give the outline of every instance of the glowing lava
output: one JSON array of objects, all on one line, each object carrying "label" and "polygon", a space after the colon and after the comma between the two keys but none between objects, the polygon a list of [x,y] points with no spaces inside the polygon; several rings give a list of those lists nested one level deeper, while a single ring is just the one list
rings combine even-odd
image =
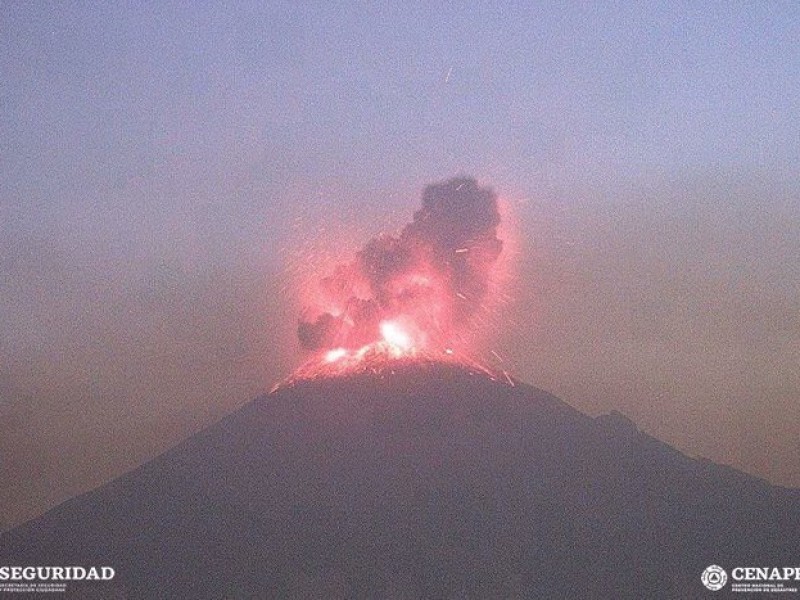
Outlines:
[{"label": "glowing lava", "polygon": [[[415,352],[414,339],[403,327],[400,323],[393,321],[382,321],[379,327],[381,340],[371,343],[354,350],[349,350],[343,347],[339,347],[326,351],[322,357],[323,365],[336,365],[335,368],[346,369],[362,363],[368,359],[373,361],[387,359],[408,358],[414,356]],[[315,360],[308,363],[313,367]]]},{"label": "glowing lava", "polygon": [[347,355],[347,350],[343,348],[339,347],[326,352],[323,360],[327,363],[335,362],[340,359]]},{"label": "glowing lava", "polygon": [[391,321],[385,321],[380,324],[380,331],[384,341],[391,345],[395,349],[401,353],[410,351],[413,347],[413,342],[408,333],[404,331],[400,325]]},{"label": "glowing lava", "polygon": [[487,317],[495,303],[497,274],[493,270],[503,250],[503,243],[497,236],[501,219],[497,198],[492,190],[481,186],[474,179],[461,177],[425,187],[421,206],[414,218],[397,236],[383,234],[369,241],[352,261],[340,263],[315,285],[304,287],[305,303],[298,326],[298,340],[311,357],[295,373],[295,378],[337,374],[366,369],[374,370],[391,360],[454,362],[475,366],[475,361],[468,358],[476,329],[487,327]]}]

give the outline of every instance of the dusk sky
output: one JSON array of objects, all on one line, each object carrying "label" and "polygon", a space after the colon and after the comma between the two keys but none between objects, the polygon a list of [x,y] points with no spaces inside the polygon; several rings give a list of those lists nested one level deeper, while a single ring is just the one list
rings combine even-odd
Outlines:
[{"label": "dusk sky", "polygon": [[99,5],[95,3],[2,2],[0,26],[0,479],[0,526],[14,524],[137,465],[265,391],[301,361],[296,339],[298,278],[355,253],[365,241],[382,231],[395,232],[411,219],[425,185],[465,174],[492,188],[511,208],[515,232],[513,302],[496,321],[500,326],[484,350],[503,356],[503,368],[592,415],[618,409],[645,431],[687,453],[727,464],[784,485],[800,486],[800,5],[794,2],[625,4],[441,3],[304,3]]}]

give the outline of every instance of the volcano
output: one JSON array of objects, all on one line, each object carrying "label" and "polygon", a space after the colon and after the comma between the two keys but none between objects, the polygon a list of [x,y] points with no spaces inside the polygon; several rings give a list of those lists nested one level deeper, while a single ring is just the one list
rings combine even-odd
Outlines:
[{"label": "volcano", "polygon": [[69,501],[0,537],[0,565],[110,565],[117,572],[113,581],[68,586],[78,598],[122,598],[688,598],[708,596],[699,576],[707,566],[795,566],[800,555],[800,490],[785,489],[709,461],[693,459],[645,434],[618,412],[592,419],[544,391],[455,364],[404,363],[343,376],[296,380],[256,400],[146,464],[97,489]]}]

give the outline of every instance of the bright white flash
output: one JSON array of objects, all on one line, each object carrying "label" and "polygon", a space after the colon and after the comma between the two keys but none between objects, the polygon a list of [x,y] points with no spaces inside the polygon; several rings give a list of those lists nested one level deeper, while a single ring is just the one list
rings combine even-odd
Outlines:
[{"label": "bright white flash", "polygon": [[324,357],[325,362],[330,363],[334,362],[344,357],[347,353],[346,349],[340,347],[327,351]]},{"label": "bright white flash", "polygon": [[409,335],[395,322],[391,321],[383,321],[380,325],[380,331],[383,338],[387,343],[401,350],[406,351],[410,350],[413,345],[413,341]]}]

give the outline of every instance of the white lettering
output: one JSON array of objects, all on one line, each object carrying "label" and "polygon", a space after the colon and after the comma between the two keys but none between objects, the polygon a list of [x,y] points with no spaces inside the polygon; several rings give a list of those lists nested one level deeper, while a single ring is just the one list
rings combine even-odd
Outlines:
[{"label": "white lettering", "polygon": [[768,580],[773,581],[800,580],[800,567],[735,567],[731,572],[733,580],[764,581]]},{"label": "white lettering", "polygon": [[66,566],[14,566],[2,565],[0,569],[0,581],[18,581],[22,580],[55,581],[85,580],[96,581],[113,579],[116,574],[115,569],[109,566],[96,567]]}]

